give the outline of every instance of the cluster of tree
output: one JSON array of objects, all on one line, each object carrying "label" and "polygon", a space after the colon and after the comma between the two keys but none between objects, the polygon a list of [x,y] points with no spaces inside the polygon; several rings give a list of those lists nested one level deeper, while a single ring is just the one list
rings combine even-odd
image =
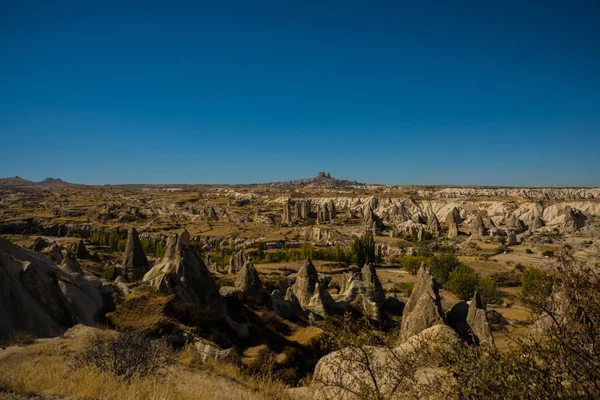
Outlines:
[{"label": "cluster of tree", "polygon": [[105,231],[97,231],[93,233],[90,238],[93,243],[98,246],[109,247],[114,251],[125,251],[126,244],[126,240],[115,230],[108,231],[104,230]]},{"label": "cluster of tree", "polygon": [[412,274],[416,274],[421,264],[424,263],[430,270],[435,279],[445,288],[451,291],[463,300],[467,300],[471,299],[476,291],[480,293],[484,302],[491,303],[498,301],[500,297],[496,281],[492,278],[478,276],[470,267],[465,264],[460,262],[454,254],[444,253],[438,253],[430,255],[408,255],[402,258],[401,264],[405,270]]}]

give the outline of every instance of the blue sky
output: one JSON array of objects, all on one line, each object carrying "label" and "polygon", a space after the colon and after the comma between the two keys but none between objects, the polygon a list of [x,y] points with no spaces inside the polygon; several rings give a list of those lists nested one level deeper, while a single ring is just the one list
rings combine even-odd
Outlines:
[{"label": "blue sky", "polygon": [[244,183],[299,179],[327,170],[337,177],[372,183],[561,186],[600,186],[600,1],[435,1],[226,1],[212,2],[0,1],[0,176],[18,175],[37,181],[49,176],[82,183]]}]

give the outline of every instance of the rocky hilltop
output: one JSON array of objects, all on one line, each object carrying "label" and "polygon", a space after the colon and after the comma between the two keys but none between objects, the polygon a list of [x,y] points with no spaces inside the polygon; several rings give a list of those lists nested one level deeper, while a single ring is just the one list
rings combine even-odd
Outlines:
[{"label": "rocky hilltop", "polygon": [[359,186],[364,186],[365,184],[353,181],[337,179],[332,177],[330,173],[319,172],[317,176],[312,178],[291,181],[268,183],[267,186],[278,188],[316,188],[320,187],[327,188],[339,188]]},{"label": "rocky hilltop", "polygon": [[14,176],[16,177],[0,178],[0,186],[62,186],[75,185],[58,178],[53,178],[49,177],[41,181],[36,182],[22,178],[18,176]]}]

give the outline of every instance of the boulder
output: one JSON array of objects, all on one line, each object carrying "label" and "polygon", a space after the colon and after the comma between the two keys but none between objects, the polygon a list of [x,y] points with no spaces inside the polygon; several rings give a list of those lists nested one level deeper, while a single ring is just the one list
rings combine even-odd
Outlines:
[{"label": "boulder", "polygon": [[438,219],[434,212],[429,216],[427,224],[427,230],[432,236],[436,238],[440,236],[441,234],[441,227]]}]

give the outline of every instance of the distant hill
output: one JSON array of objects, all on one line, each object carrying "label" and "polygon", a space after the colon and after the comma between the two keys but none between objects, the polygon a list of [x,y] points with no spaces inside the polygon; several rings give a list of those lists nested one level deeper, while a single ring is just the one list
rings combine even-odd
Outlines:
[{"label": "distant hill", "polygon": [[335,188],[358,186],[364,185],[363,183],[352,181],[338,179],[331,177],[330,173],[319,172],[316,177],[291,181],[267,183],[269,186],[281,188],[293,188],[312,187]]},{"label": "distant hill", "polygon": [[16,177],[0,178],[0,186],[64,186],[75,185],[71,183],[66,182],[61,179],[57,178],[47,178],[39,182],[36,182],[22,178],[18,176],[14,176]]}]

